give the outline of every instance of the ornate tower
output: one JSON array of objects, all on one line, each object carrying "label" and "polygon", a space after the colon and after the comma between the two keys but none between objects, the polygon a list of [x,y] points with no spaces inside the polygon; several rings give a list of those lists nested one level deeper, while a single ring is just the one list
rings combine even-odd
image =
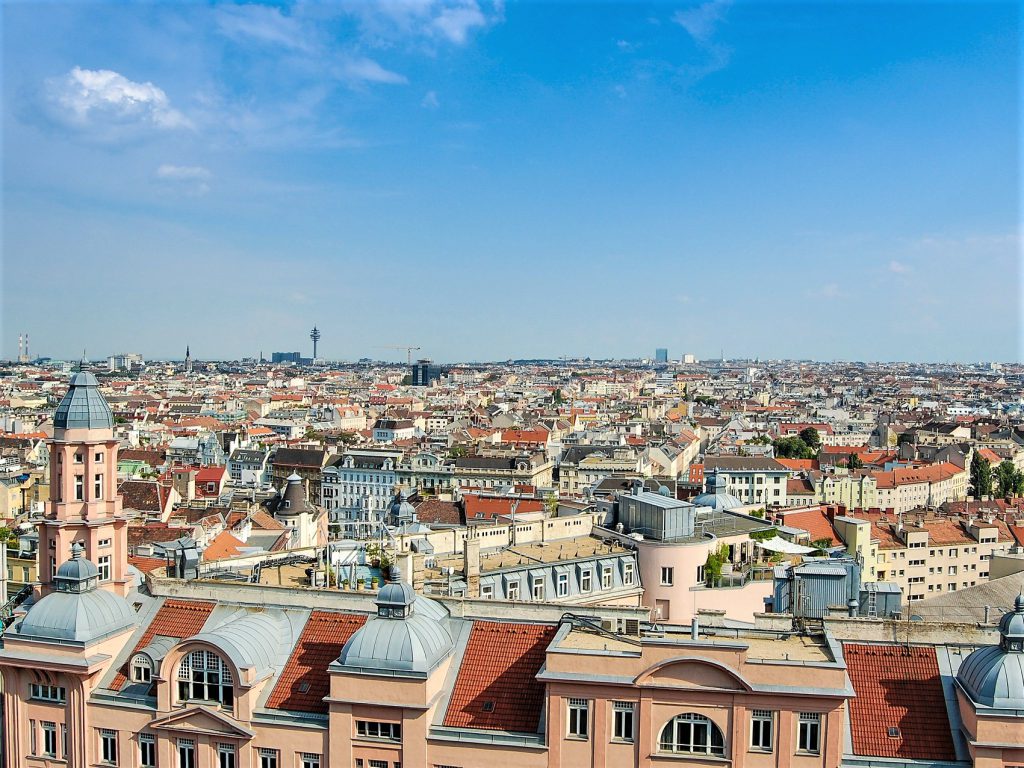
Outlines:
[{"label": "ornate tower", "polygon": [[190,375],[193,371],[193,365],[191,356],[190,351],[190,346],[187,345],[186,349],[185,368],[185,373]]},{"label": "ornate tower", "polygon": [[113,435],[113,414],[101,394],[95,375],[80,371],[71,378],[69,390],[57,407],[54,417],[54,435],[50,443],[50,497],[45,515],[38,525],[40,543],[39,564],[40,593],[44,595],[55,589],[54,579],[60,567],[67,559],[74,542],[79,542],[84,549],[85,556],[98,567],[101,587],[124,597],[130,589],[127,568],[127,519],[121,515],[121,500],[117,493],[117,462],[118,442]]}]

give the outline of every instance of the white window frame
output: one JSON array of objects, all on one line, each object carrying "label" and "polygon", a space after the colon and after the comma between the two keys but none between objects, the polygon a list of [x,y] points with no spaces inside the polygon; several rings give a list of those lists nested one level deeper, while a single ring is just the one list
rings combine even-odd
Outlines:
[{"label": "white window frame", "polygon": [[673,586],[674,580],[674,568],[670,566],[663,566],[661,569],[661,586]]},{"label": "white window frame", "polygon": [[635,704],[631,702],[612,701],[613,714],[612,723],[612,741],[633,743],[635,740]]},{"label": "white window frame", "polygon": [[41,721],[40,726],[42,733],[42,752],[43,756],[55,758],[58,756],[58,738],[57,723],[50,721]]},{"label": "white window frame", "polygon": [[797,741],[797,752],[801,754],[820,754],[821,746],[821,713],[800,712],[798,718]]},{"label": "white window frame", "polygon": [[141,733],[138,738],[139,748],[139,762],[140,768],[155,768],[156,764],[156,740],[153,734]]},{"label": "white window frame", "polygon": [[771,752],[774,748],[774,711],[753,709],[751,715],[750,750],[755,751]]},{"label": "white window frame", "polygon": [[567,738],[584,740],[589,739],[589,715],[590,703],[588,699],[578,698],[567,698]]},{"label": "white window frame", "polygon": [[104,765],[118,765],[118,736],[117,731],[112,729],[103,728],[99,730],[100,742],[100,762]]}]

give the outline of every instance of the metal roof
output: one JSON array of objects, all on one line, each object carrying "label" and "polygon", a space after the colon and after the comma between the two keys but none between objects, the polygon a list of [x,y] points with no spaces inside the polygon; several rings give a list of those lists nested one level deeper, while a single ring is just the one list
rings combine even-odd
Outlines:
[{"label": "metal roof", "polygon": [[54,592],[44,597],[34,606],[16,629],[17,635],[27,638],[41,638],[90,643],[135,625],[137,616],[126,600],[107,590],[93,590],[85,592]]},{"label": "metal roof", "polygon": [[402,618],[372,616],[345,644],[338,659],[339,665],[360,669],[377,669],[418,674],[427,674],[453,651],[454,641],[440,619],[448,614],[443,608],[427,598],[413,594],[409,613]]},{"label": "metal roof", "polygon": [[93,374],[86,372],[79,372],[72,377],[69,389],[55,411],[54,429],[113,429],[113,416],[109,406],[99,391],[99,383]]}]

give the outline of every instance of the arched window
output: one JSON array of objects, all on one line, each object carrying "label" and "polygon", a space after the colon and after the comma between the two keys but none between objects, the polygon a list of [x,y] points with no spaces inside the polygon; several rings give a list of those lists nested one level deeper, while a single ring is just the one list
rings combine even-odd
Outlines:
[{"label": "arched window", "polygon": [[660,750],[664,752],[717,755],[724,756],[724,740],[721,730],[708,718],[702,715],[691,713],[685,713],[677,716],[668,722],[662,730],[659,742]]},{"label": "arched window", "polygon": [[150,682],[152,678],[153,668],[152,662],[148,656],[144,654],[136,654],[131,661],[131,679],[135,682]]},{"label": "arched window", "polygon": [[230,669],[220,656],[213,652],[199,650],[190,653],[181,659],[178,672],[178,698],[182,701],[199,701],[214,702],[227,706],[233,705],[233,679]]}]

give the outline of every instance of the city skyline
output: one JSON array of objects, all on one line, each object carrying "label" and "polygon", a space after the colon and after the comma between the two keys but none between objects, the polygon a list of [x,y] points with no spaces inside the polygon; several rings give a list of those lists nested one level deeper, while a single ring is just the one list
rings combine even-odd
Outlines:
[{"label": "city skyline", "polygon": [[279,350],[309,353],[312,324],[322,329],[321,356],[332,360],[382,356],[387,344],[419,345],[423,355],[440,361],[652,356],[658,344],[677,356],[751,358],[944,361],[1020,360],[1019,7],[1015,4],[770,5],[720,2],[631,4],[491,4],[458,2],[254,5],[5,5],[4,18],[3,358],[14,358],[18,333],[31,333],[33,354],[75,360],[86,349],[179,358],[188,343],[197,359],[238,358]]}]

